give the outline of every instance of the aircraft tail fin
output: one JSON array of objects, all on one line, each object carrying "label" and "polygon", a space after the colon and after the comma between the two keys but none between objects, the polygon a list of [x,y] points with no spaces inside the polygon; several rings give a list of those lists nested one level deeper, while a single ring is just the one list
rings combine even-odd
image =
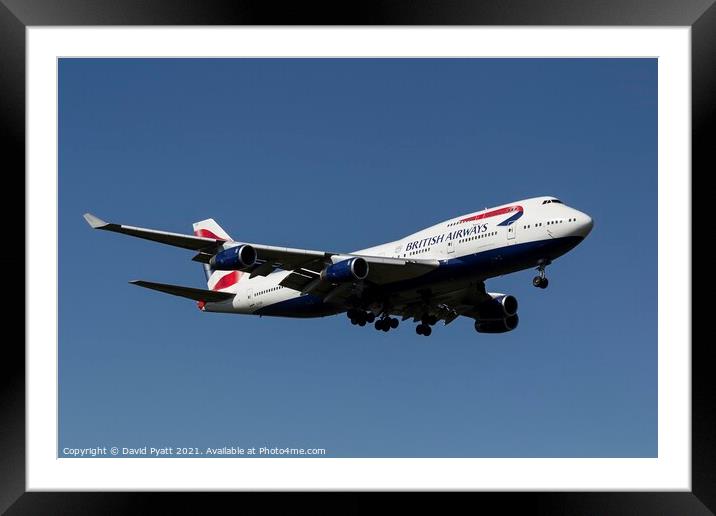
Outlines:
[{"label": "aircraft tail fin", "polygon": [[[214,271],[208,263],[203,263],[203,266],[208,288],[213,291],[236,293],[238,289],[237,285],[243,273],[239,271]],[[219,239],[227,241],[234,241],[230,236],[214,219],[210,218],[192,224],[195,236]]]},{"label": "aircraft tail fin", "polygon": [[194,223],[193,225],[194,235],[228,241],[232,241],[232,239],[214,219],[210,218]]}]

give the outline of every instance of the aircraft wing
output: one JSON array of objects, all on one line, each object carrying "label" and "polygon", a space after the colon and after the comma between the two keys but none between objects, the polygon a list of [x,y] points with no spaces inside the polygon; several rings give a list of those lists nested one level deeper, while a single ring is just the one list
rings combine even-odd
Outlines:
[{"label": "aircraft wing", "polygon": [[[366,281],[379,285],[412,278],[422,275],[438,267],[439,260],[426,260],[380,257],[359,254],[341,253],[282,247],[242,242],[230,242],[234,244],[248,244],[256,250],[257,262],[250,271],[250,277],[258,275],[266,276],[277,269],[294,271],[281,282],[282,286],[302,291],[309,291],[315,295],[326,296],[339,285],[327,283],[320,279],[320,272],[328,265],[339,259],[347,259],[358,256],[363,257],[370,266]],[[221,239],[180,234],[112,223],[107,222],[87,212],[84,217],[92,228],[125,234],[200,252],[192,259],[206,264],[214,254],[222,249],[226,241]]]},{"label": "aircraft wing", "polygon": [[[368,275],[365,280],[371,284],[380,285],[387,284],[420,276],[438,267],[439,260],[421,260],[379,257],[359,254],[341,254],[340,258],[348,259],[354,257],[360,257],[366,260],[369,266]],[[340,286],[320,278],[320,272],[330,260],[326,262],[316,262],[294,269],[292,273],[285,278],[279,283],[283,286],[322,297],[326,296]],[[341,285],[343,291],[348,287]]]},{"label": "aircraft wing", "polygon": [[125,234],[166,244],[198,251],[205,250],[214,250],[220,245],[224,243],[224,240],[154,230],[106,222],[90,213],[85,213],[84,218],[92,228]]}]

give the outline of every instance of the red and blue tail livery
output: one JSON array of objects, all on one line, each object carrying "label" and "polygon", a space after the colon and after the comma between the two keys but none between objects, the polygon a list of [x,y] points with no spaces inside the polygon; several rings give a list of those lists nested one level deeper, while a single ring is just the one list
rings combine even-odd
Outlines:
[{"label": "red and blue tail livery", "polygon": [[193,236],[106,222],[87,212],[84,216],[91,228],[120,233],[194,251],[193,260],[202,264],[206,278],[206,289],[136,280],[130,283],[154,290],[194,300],[201,311],[298,318],[321,317],[345,313],[353,326],[372,324],[377,330],[386,332],[398,328],[401,321],[413,321],[417,335],[430,336],[436,323],[450,324],[461,316],[472,320],[478,333],[502,333],[515,330],[519,323],[517,298],[513,295],[487,291],[485,283],[493,278],[530,268],[536,269],[533,285],[544,290],[547,286],[546,267],[581,243],[594,228],[591,217],[551,196],[526,199],[468,214],[438,223],[394,241],[351,252],[312,250],[236,241],[212,218],[193,224]]}]

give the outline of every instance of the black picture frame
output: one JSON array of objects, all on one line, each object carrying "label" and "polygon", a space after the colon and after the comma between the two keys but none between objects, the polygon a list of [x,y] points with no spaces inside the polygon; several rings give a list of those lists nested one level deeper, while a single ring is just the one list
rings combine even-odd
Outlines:
[{"label": "black picture frame", "polygon": [[[0,0],[0,120],[3,136],[6,192],[14,192],[13,179],[24,192],[25,144],[25,30],[27,26],[138,25],[518,25],[690,26],[692,30],[692,178],[716,169],[709,139],[716,119],[716,7],[713,0],[659,0],[650,2],[633,0],[569,1],[557,0],[411,1],[362,2],[352,8],[297,4],[282,11],[270,3],[248,2],[141,0]],[[514,509],[539,514],[712,514],[716,509],[716,428],[713,405],[714,387],[713,361],[708,359],[709,339],[692,339],[692,492],[586,492],[474,493],[481,503],[499,504],[502,510]],[[6,331],[3,348],[0,402],[0,510],[12,514],[103,514],[152,512],[150,508],[158,503],[166,513],[169,503],[180,503],[182,509],[207,511],[208,494],[189,497],[187,493],[137,493],[25,492],[25,352],[19,340]],[[17,243],[1,257],[9,276],[17,276]],[[17,297],[6,292],[6,315],[17,312]],[[212,494],[211,500],[222,499],[235,494]],[[700,310],[707,304],[683,300]],[[14,215],[6,209],[6,220]]]}]

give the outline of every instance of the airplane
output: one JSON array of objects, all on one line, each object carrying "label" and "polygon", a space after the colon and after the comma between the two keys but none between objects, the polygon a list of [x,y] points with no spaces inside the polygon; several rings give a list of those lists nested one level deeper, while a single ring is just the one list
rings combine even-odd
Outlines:
[{"label": "airplane", "polygon": [[138,286],[194,300],[202,312],[214,312],[302,318],[321,317],[346,313],[352,324],[362,326],[373,322],[376,329],[385,332],[398,327],[399,319],[415,321],[417,335],[430,336],[434,325],[442,320],[445,326],[461,316],[473,319],[477,333],[506,333],[518,327],[518,301],[513,295],[486,291],[485,280],[526,269],[536,268],[533,286],[543,289],[548,287],[545,267],[580,244],[593,229],[593,220],[589,215],[568,206],[554,196],[544,196],[521,200],[449,219],[394,241],[348,253],[290,248],[235,241],[211,218],[193,224],[193,235],[188,235],[109,223],[89,213],[83,215],[91,228],[120,233],[195,251],[193,259],[203,265],[207,282],[207,289],[137,280],[129,282]]}]

